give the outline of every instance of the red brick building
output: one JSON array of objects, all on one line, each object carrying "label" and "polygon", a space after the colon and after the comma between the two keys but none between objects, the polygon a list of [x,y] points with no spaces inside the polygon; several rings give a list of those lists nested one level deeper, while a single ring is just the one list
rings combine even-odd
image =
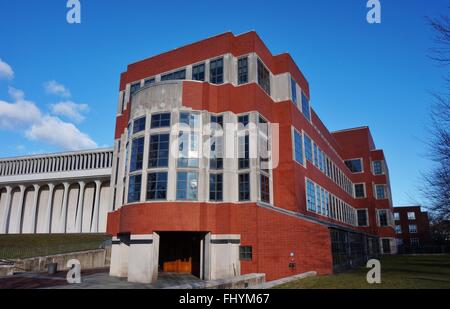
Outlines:
[{"label": "red brick building", "polygon": [[428,213],[422,211],[420,206],[409,206],[405,207],[395,207],[394,210],[395,227],[398,247],[399,252],[406,253],[411,253],[423,251],[426,247],[431,245],[430,223],[429,220]]},{"label": "red brick building", "polygon": [[111,275],[137,282],[153,282],[160,271],[190,272],[203,279],[216,279],[257,272],[266,274],[266,281],[309,271],[326,274],[359,264],[380,253],[395,253],[396,248],[388,167],[382,150],[377,149],[368,127],[329,132],[310,105],[311,96],[308,82],[289,54],[273,55],[254,31],[236,36],[228,32],[130,65],[121,77],[116,126],[112,179],[114,210],[108,217],[108,232],[114,236]]}]

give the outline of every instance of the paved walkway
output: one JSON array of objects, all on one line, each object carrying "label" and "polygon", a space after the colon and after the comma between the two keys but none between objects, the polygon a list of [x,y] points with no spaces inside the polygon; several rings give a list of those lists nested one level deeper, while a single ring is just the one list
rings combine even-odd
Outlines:
[{"label": "paved walkway", "polygon": [[66,282],[66,272],[60,272],[51,276],[44,273],[27,273],[19,274],[9,277],[0,278],[0,289],[40,289],[44,288],[53,289],[154,289],[169,288],[173,286],[177,286],[201,282],[200,279],[188,274],[160,273],[157,282],[152,284],[140,284],[127,282],[126,278],[122,278],[110,277],[108,269],[96,269],[98,270],[82,271],[82,283],[71,285]]}]

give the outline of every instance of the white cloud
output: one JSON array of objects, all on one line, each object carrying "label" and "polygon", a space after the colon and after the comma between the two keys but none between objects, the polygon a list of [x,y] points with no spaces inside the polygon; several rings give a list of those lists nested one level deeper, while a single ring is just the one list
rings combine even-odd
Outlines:
[{"label": "white cloud", "polygon": [[97,144],[86,134],[81,132],[75,125],[63,121],[57,117],[50,116],[46,115],[40,122],[33,124],[30,129],[26,131],[26,136],[32,140],[44,142],[58,147],[65,150],[77,150],[97,148]]},{"label": "white cloud", "polygon": [[9,89],[9,93],[14,102],[10,103],[2,100],[0,100],[0,129],[14,130],[17,129],[23,129],[24,126],[28,126],[40,120],[42,116],[39,109],[34,102],[28,101],[24,99],[24,95],[23,91],[10,87]]},{"label": "white cloud", "polygon": [[54,80],[52,80],[45,83],[44,82],[44,87],[47,94],[60,95],[58,96],[66,97],[66,98],[71,96],[69,89],[65,88],[67,87],[63,85]]},{"label": "white cloud", "polygon": [[0,79],[12,79],[14,76],[14,72],[10,65],[9,64],[5,62],[0,58]]},{"label": "white cloud", "polygon": [[51,104],[50,106],[51,112],[52,114],[65,117],[78,123],[82,122],[85,118],[86,117],[82,114],[89,111],[89,106],[86,104],[78,104],[74,102],[70,101],[63,101],[55,104]]},{"label": "white cloud", "polygon": [[[43,114],[34,102],[25,100],[25,95],[23,91],[10,87],[9,94],[14,102],[7,102],[0,99],[0,130],[11,130],[25,133],[26,138],[35,141],[56,146],[63,150],[76,150],[97,148],[97,144],[86,134],[80,131],[74,124],[64,121],[57,117]],[[83,110],[85,107],[81,107]]]}]

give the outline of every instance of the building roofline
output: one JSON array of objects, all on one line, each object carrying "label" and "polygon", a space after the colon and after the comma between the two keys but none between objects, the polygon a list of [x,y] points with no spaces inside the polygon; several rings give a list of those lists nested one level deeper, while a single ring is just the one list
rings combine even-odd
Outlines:
[{"label": "building roofline", "polygon": [[340,133],[350,131],[362,130],[366,129],[370,130],[368,126],[359,126],[361,127],[357,127],[345,129],[334,131],[329,132],[332,134],[336,133]]},{"label": "building roofline", "polygon": [[0,162],[4,161],[17,160],[29,159],[46,157],[59,156],[82,154],[99,152],[108,151],[114,151],[114,147],[106,147],[107,148],[86,149],[88,150],[71,151],[63,152],[47,153],[21,156],[0,158]]}]

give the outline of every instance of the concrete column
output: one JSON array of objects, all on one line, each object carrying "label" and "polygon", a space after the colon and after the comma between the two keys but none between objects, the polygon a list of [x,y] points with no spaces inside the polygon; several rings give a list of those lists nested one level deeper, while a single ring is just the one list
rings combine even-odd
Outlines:
[{"label": "concrete column", "polygon": [[69,183],[65,182],[64,184],[63,182],[64,189],[63,200],[61,217],[60,226],[60,233],[66,233],[67,223],[67,217],[69,190]]},{"label": "concrete column", "polygon": [[53,196],[55,185],[51,183],[48,184],[49,189],[48,198],[48,202],[46,211],[45,222],[45,228],[44,233],[50,233],[51,231],[51,222],[53,203]]},{"label": "concrete column", "polygon": [[240,276],[239,245],[240,247],[240,235],[211,235],[210,246],[210,280],[222,279]]},{"label": "concrete column", "polygon": [[82,231],[82,221],[84,206],[84,200],[85,186],[85,182],[81,181],[79,183],[79,193],[78,206],[76,216],[76,231],[77,233],[81,233]]},{"label": "concrete column", "polygon": [[40,186],[36,184],[32,186],[34,187],[34,192],[33,201],[31,215],[32,233],[35,234],[36,232],[37,227],[36,224],[36,215],[38,203],[39,192]]},{"label": "concrete column", "polygon": [[131,235],[128,263],[128,282],[141,283],[149,284],[156,281],[158,277],[159,242],[159,236],[156,233],[148,235]]},{"label": "concrete column", "polygon": [[96,186],[95,199],[94,205],[93,220],[91,228],[91,232],[94,233],[98,233],[99,214],[100,194],[101,186],[102,182],[97,180],[98,181],[95,181]]},{"label": "concrete column", "polygon": [[11,204],[12,196],[12,187],[8,186],[6,188],[6,199],[5,206],[1,214],[0,220],[0,234],[7,234],[8,232],[8,220],[10,213]]},{"label": "concrete column", "polygon": [[129,262],[128,264],[129,257],[130,241],[130,234],[123,234],[117,237],[113,237],[112,243],[111,262],[110,271],[110,275],[115,277],[126,278],[128,275]]},{"label": "concrete column", "polygon": [[19,207],[15,224],[13,226],[13,233],[21,234],[22,232],[22,216],[24,203],[24,199],[26,188],[25,186],[21,185],[19,186],[20,190],[20,194],[18,206]]}]

